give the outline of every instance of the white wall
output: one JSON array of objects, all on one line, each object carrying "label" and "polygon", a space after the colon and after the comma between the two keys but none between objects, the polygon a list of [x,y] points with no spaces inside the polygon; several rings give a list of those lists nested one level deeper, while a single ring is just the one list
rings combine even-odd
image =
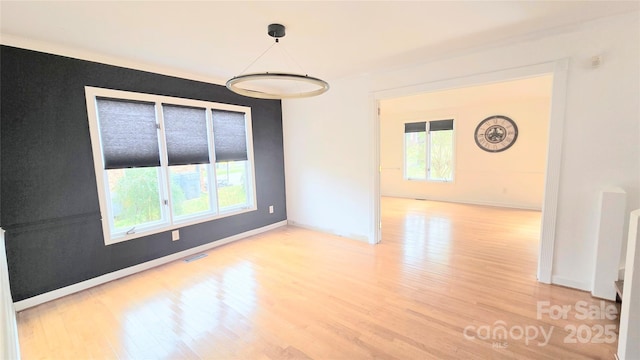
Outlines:
[{"label": "white wall", "polygon": [[[373,179],[376,154],[373,138],[376,123],[373,108],[373,96],[376,92],[526,66],[568,58],[569,62],[566,104],[553,269],[553,282],[584,289],[590,289],[596,233],[598,194],[606,186],[619,186],[626,190],[631,200],[628,209],[639,208],[639,145],[640,41],[638,11],[565,29],[565,33],[521,40],[510,45],[491,47],[479,52],[392,71],[331,82],[332,89],[325,95],[311,99],[283,101],[283,110],[288,218],[303,225],[361,239],[373,239],[373,203],[376,191]],[[603,65],[592,70],[589,59],[594,55],[603,55]]]},{"label": "white wall", "polygon": [[[547,139],[551,94],[552,76],[544,76],[514,81],[424,94],[402,98],[381,101],[380,131],[381,195],[388,196],[428,199],[532,209],[542,209],[547,147]],[[454,118],[455,127],[454,182],[440,182],[405,180],[403,174],[403,155],[404,122],[436,120]],[[514,120],[519,128],[518,138],[512,147],[503,152],[491,153],[484,151],[477,146],[474,139],[475,129],[479,122],[492,115],[505,115]],[[530,93],[530,89],[540,89],[534,93]]]},{"label": "white wall", "polygon": [[374,115],[373,110],[373,98],[369,95],[367,82],[360,79],[331,84],[332,88],[329,92],[317,98],[299,99],[294,102],[283,101],[283,123],[287,204],[287,216],[290,223],[365,241],[371,238],[370,229],[373,220],[370,213],[372,196],[373,160],[371,152],[373,146],[372,137]]}]

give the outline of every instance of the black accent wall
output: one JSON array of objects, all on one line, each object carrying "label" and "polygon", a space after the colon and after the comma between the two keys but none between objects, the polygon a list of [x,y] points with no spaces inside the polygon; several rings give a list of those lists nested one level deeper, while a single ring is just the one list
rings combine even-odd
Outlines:
[{"label": "black accent wall", "polygon": [[[10,282],[13,300],[18,301],[105,274],[230,236],[278,222],[286,219],[281,101],[246,98],[233,93],[222,86],[5,46],[1,46],[0,54],[0,226],[6,230],[5,236]],[[106,246],[103,238],[84,90],[84,86],[90,86],[226,103],[251,107],[258,210],[182,228],[180,240],[171,242],[171,233],[167,232]],[[275,205],[275,214],[268,214],[268,205]]]}]

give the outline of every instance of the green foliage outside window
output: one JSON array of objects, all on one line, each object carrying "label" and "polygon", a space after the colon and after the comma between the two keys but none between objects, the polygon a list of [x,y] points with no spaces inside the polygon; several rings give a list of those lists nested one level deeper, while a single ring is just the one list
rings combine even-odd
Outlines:
[{"label": "green foliage outside window", "polygon": [[426,132],[415,132],[413,133],[407,133],[405,137],[406,155],[406,177],[409,179],[425,179],[426,175]]},{"label": "green foliage outside window", "polygon": [[246,182],[246,161],[239,161],[235,162],[225,162],[216,164],[216,172],[218,183],[218,200],[220,208],[222,209],[233,206],[246,204],[248,200],[245,186]]},{"label": "green foliage outside window", "polygon": [[[150,167],[148,168],[137,168],[109,170],[110,189],[113,207],[115,227],[120,229],[124,228],[128,229],[134,226],[161,220],[161,201],[159,197],[158,178],[158,168]],[[202,172],[202,177],[197,167],[195,172],[187,173],[171,173],[171,196],[174,216],[185,216],[204,212],[210,210],[208,187],[206,183],[206,173]],[[245,186],[246,170],[244,162],[216,164],[218,179],[218,204],[221,209],[246,204],[248,200]],[[186,194],[187,189],[180,175],[189,175],[194,173],[199,190],[195,196]]]},{"label": "green foliage outside window", "polygon": [[124,228],[159,220],[161,219],[161,204],[159,196],[157,168],[151,167],[147,168],[140,168],[124,169],[123,172],[115,172],[123,170],[117,170],[111,171],[116,175],[117,179],[115,185],[111,190],[111,195],[114,200],[114,222],[116,228]]},{"label": "green foliage outside window", "polygon": [[437,131],[431,132],[430,141],[431,139],[430,150],[430,180],[452,180],[453,174],[452,162],[453,156],[453,130],[448,130],[446,131]]}]

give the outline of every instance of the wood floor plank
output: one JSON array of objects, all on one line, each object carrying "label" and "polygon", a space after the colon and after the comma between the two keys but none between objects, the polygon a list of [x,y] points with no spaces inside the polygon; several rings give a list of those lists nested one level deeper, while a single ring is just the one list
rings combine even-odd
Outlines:
[{"label": "wood floor plank", "polygon": [[[404,199],[382,198],[383,232],[382,244],[373,245],[295,227],[284,227],[214,249],[204,258],[188,263],[177,261],[26,310],[18,314],[18,329],[24,359],[268,359],[613,359],[618,341],[599,343],[592,341],[597,330],[609,326],[617,337],[618,319],[577,319],[576,304],[619,307],[614,303],[594,299],[586,292],[536,282],[536,272],[540,222],[540,212]],[[573,306],[566,319],[537,313],[541,301],[551,305]],[[501,326],[508,330],[506,338],[494,336]],[[571,333],[573,328],[582,330],[580,339]],[[531,338],[522,337],[518,330],[530,331]],[[551,333],[548,340],[533,328]]]}]

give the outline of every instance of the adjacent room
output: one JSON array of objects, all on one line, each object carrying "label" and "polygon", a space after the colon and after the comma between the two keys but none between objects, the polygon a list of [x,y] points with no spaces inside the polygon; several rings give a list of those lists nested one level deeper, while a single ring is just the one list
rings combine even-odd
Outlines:
[{"label": "adjacent room", "polygon": [[[382,196],[435,200],[536,210],[542,210],[546,162],[548,143],[547,138],[551,103],[552,75],[543,76],[408,96],[380,101],[380,132],[381,192]],[[485,148],[476,143],[482,122],[488,118],[491,124],[501,122],[512,123],[512,142],[494,140],[494,148]],[[410,129],[414,125],[423,126],[419,129]],[[498,130],[503,127],[493,127]]]},{"label": "adjacent room", "polygon": [[178,2],[0,1],[0,358],[251,359],[640,359],[640,352],[640,100],[640,4],[636,1],[479,2],[475,1],[291,1]]},{"label": "adjacent room", "polygon": [[[425,252],[445,260],[455,255],[451,232],[468,230],[468,223],[460,224],[451,216],[458,212],[474,217],[476,221],[490,223],[493,233],[518,233],[523,229],[539,229],[542,209],[548,144],[547,138],[551,105],[552,74],[534,77],[405,96],[380,101],[380,157],[381,169],[380,184],[383,237],[380,241],[394,241],[399,237],[404,239],[406,252],[421,259]],[[493,210],[485,206],[500,207],[522,217],[516,223],[505,219],[483,218],[482,214]],[[387,221],[396,226],[392,213],[402,214],[402,235],[393,232],[385,238]],[[501,131],[506,128],[499,124],[504,124],[511,131],[498,134],[496,139],[485,144],[474,141],[485,138],[482,131]],[[528,248],[537,259],[538,239],[534,235],[521,251]],[[483,248],[481,239],[466,237],[464,242],[478,242],[477,246]],[[533,259],[518,256],[522,265]],[[513,242],[521,240],[521,236],[513,235]],[[454,203],[481,206],[458,206],[448,203]],[[528,275],[534,275],[536,270],[530,267]],[[448,236],[438,237],[444,229]],[[500,251],[488,245],[494,251]]]}]

